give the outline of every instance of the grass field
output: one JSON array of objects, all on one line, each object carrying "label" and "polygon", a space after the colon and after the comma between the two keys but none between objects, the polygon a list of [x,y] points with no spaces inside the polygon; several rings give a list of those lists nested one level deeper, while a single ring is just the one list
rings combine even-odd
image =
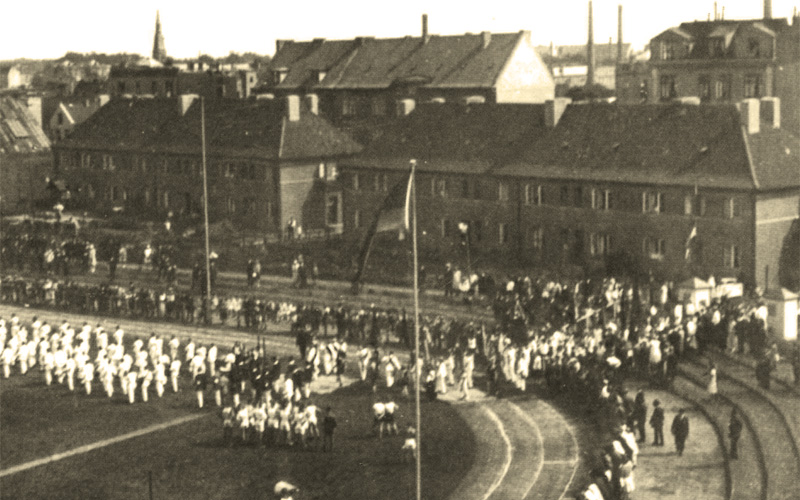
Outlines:
[{"label": "grass field", "polygon": [[[37,369],[24,376],[16,375],[0,382],[0,465],[3,469],[187,415],[206,414],[200,419],[0,478],[0,497],[4,499],[149,499],[148,474],[152,474],[153,499],[268,499],[277,480],[288,480],[303,490],[295,499],[402,499],[414,496],[414,464],[404,463],[400,450],[404,436],[378,439],[371,434],[371,406],[376,397],[367,387],[357,382],[326,394],[312,395],[312,399],[319,407],[332,406],[338,421],[334,454],[283,447],[224,446],[218,408],[196,409],[188,378],[183,381],[183,390],[177,394],[169,392],[159,401],[153,394],[149,403],[128,404],[119,392],[109,401],[96,379],[91,397],[82,392],[73,395],[62,385],[47,387]],[[423,485],[425,498],[446,499],[473,464],[472,433],[456,411],[446,403],[434,402],[423,404]],[[378,399],[399,401],[398,421],[401,428],[413,422],[413,401],[405,400],[397,394],[377,394]]]}]

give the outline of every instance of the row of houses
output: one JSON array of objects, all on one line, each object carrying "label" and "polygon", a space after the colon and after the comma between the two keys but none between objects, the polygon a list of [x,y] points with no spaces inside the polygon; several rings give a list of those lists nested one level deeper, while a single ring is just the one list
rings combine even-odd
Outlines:
[{"label": "row of houses", "polygon": [[[319,100],[314,94],[279,99],[206,101],[205,109],[211,213],[249,231],[278,234],[292,221],[311,232],[342,233],[355,239],[364,233],[393,185],[408,177],[410,159],[418,160],[418,215],[423,244],[443,252],[451,251],[462,222],[469,227],[472,250],[540,266],[604,267],[611,258],[639,264],[663,276],[701,275],[732,276],[762,286],[776,282],[786,265],[786,246],[800,219],[800,138],[781,127],[778,98],[750,99],[735,105],[668,104],[623,106],[605,103],[572,104],[561,98],[540,104],[454,103],[423,103],[385,128],[364,148],[319,114]],[[200,100],[185,96],[175,99],[114,99],[54,148],[57,169],[82,207],[96,209],[120,208],[159,219],[169,212],[190,216],[202,207]]]}]

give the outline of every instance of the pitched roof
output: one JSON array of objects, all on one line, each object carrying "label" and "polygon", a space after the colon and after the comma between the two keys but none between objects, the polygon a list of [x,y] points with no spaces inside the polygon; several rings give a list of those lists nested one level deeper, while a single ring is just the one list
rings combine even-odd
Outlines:
[{"label": "pitched roof", "polygon": [[71,123],[76,124],[82,123],[98,110],[101,106],[97,100],[93,100],[87,104],[88,103],[69,103],[61,102],[59,107],[65,114],[67,118]]},{"label": "pitched roof", "polygon": [[[263,100],[217,99],[205,102],[207,149],[209,153],[231,156],[294,159],[347,155],[357,152],[362,148],[348,136],[331,125],[324,119],[301,108],[300,119],[294,123],[285,118],[285,105],[283,101]],[[115,99],[111,101],[75,130],[61,145],[68,147],[154,151],[184,154],[200,153],[200,101],[195,100],[184,115],[180,115],[177,99],[170,98],[152,99]]]},{"label": "pitched roof", "polygon": [[[492,87],[519,42],[528,33],[487,34],[471,34],[448,36],[431,36],[426,43],[421,37],[377,39],[364,37],[351,40],[328,41],[319,39],[307,42],[285,41],[271,62],[271,68],[289,70],[285,78],[275,89],[322,88],[382,88],[412,80],[428,87]],[[320,82],[317,73],[320,69],[326,73]]]},{"label": "pitched roof", "polygon": [[800,141],[786,130],[768,130],[750,135],[743,133],[739,113],[735,106],[651,105],[622,106],[599,104],[569,105],[556,127],[532,141],[519,159],[497,170],[498,175],[520,176],[649,184],[703,186],[711,188],[754,189],[776,189],[800,186]]},{"label": "pitched roof", "polygon": [[487,172],[514,154],[527,140],[543,131],[544,106],[535,104],[489,104],[428,103],[420,105],[410,114],[394,123],[367,146],[363,152],[345,163],[350,166],[389,169],[399,169],[408,168],[408,161],[413,158],[418,160],[420,170],[476,174]]},{"label": "pitched roof", "polygon": [[0,155],[5,154],[40,152],[49,148],[50,144],[41,127],[26,106],[12,96],[2,95],[0,99]]},{"label": "pitched roof", "polygon": [[708,58],[710,42],[712,38],[724,38],[726,50],[730,50],[731,42],[737,31],[747,27],[759,30],[773,37],[783,33],[790,33],[793,28],[786,19],[774,18],[773,19],[731,20],[699,21],[681,23],[678,27],[672,27],[657,35],[653,40],[669,34],[676,34],[692,42],[690,58]]}]

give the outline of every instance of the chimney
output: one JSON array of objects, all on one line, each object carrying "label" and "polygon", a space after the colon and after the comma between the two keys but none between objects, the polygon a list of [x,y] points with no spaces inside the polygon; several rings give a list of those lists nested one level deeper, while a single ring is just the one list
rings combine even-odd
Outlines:
[{"label": "chimney", "polygon": [[771,128],[776,129],[780,129],[781,123],[780,100],[778,97],[763,97],[760,102],[760,119]]},{"label": "chimney", "polygon": [[595,57],[594,53],[593,30],[593,16],[592,1],[589,0],[588,7],[588,30],[587,53],[587,72],[586,87],[594,84]]},{"label": "chimney", "polygon": [[723,5],[721,9],[721,16],[720,20],[724,20],[725,18],[725,6]]},{"label": "chimney", "polygon": [[422,14],[422,39],[423,43],[427,43],[429,41],[430,37],[428,29],[428,15],[426,14]]},{"label": "chimney", "polygon": [[306,106],[312,114],[317,115],[319,114],[319,99],[317,94],[305,94],[304,98]]},{"label": "chimney", "polygon": [[741,101],[738,105],[741,123],[745,130],[749,134],[757,134],[760,130],[760,100],[753,98],[749,98]]},{"label": "chimney", "polygon": [[184,116],[193,103],[199,96],[196,94],[183,94],[178,97],[178,111],[180,116]]},{"label": "chimney", "polygon": [[411,113],[415,108],[415,101],[412,99],[404,99],[397,101],[397,116],[405,116]]},{"label": "chimney", "polygon": [[764,19],[771,19],[772,17],[772,1],[770,0],[764,0]]},{"label": "chimney", "polygon": [[291,122],[295,122],[300,120],[300,97],[296,95],[289,95],[285,97],[285,117]]},{"label": "chimney", "polygon": [[716,0],[714,3],[714,21],[717,21],[719,17],[718,16],[718,6]]},{"label": "chimney", "polygon": [[624,55],[623,52],[623,8],[622,4],[618,4],[618,28],[617,51],[617,63],[622,63]]},{"label": "chimney", "polygon": [[550,41],[549,50],[549,54],[551,57],[555,57],[556,55],[556,50],[553,41]]},{"label": "chimney", "polygon": [[545,101],[545,124],[547,128],[554,128],[560,120],[567,107],[571,102],[571,98],[557,97],[553,100],[549,100]]},{"label": "chimney", "polygon": [[482,48],[485,49],[488,47],[491,42],[491,38],[492,38],[491,32],[487,31],[483,31],[482,33],[481,31],[482,43]]}]

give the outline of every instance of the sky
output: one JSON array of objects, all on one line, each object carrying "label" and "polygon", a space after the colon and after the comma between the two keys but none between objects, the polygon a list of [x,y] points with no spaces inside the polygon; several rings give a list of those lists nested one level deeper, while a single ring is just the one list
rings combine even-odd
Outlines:
[{"label": "sky", "polygon": [[[176,58],[188,58],[203,53],[218,57],[233,52],[274,53],[276,39],[310,40],[314,38],[345,39],[360,36],[391,37],[421,34],[421,14],[429,14],[429,33],[444,35],[489,31],[497,33],[530,30],[535,44],[585,44],[587,29],[587,0],[529,0],[525,2],[508,0],[403,0],[399,2],[383,2],[372,0],[316,0],[275,2],[244,0],[230,2],[187,0],[138,0],[134,2],[111,2],[107,0],[76,0],[71,2],[44,0],[37,2],[13,1],[2,7],[3,22],[0,31],[0,60],[19,58],[58,58],[68,51],[108,53],[125,52],[149,55],[152,49],[156,11],[160,12],[167,54]],[[681,22],[706,19],[714,7],[714,1],[694,0],[624,0],[624,40],[640,48],[658,33]],[[604,43],[617,38],[617,0],[594,0],[595,43]],[[763,0],[719,0],[720,9],[725,5],[725,19],[749,19],[763,17]],[[800,5],[800,0],[773,0],[773,17],[791,17],[793,6]]]}]

